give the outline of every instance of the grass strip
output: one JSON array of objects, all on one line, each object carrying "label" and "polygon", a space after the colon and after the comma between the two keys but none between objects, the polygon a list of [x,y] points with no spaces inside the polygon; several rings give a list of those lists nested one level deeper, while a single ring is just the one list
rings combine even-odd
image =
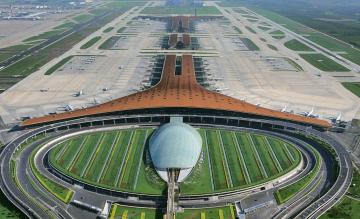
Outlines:
[{"label": "grass strip", "polygon": [[45,75],[50,75],[60,68],[73,58],[73,56],[69,56],[65,58],[50,68],[45,72]]},{"label": "grass strip", "polygon": [[101,36],[97,36],[93,38],[81,46],[80,49],[87,49],[91,47],[92,46],[101,39]]},{"label": "grass strip", "polygon": [[40,173],[40,171],[36,168],[34,160],[36,154],[41,147],[41,146],[34,150],[33,150],[29,158],[29,163],[31,170],[32,171],[34,175],[40,183],[46,189],[57,198],[61,201],[67,204],[70,202],[74,193],[73,191],[49,179]]}]

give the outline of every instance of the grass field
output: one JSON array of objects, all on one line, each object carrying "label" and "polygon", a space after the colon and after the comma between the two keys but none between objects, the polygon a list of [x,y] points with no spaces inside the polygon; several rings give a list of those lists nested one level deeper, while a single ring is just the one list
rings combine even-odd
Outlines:
[{"label": "grass field", "polygon": [[271,29],[271,28],[264,26],[258,26],[258,28],[264,31],[267,31]]},{"label": "grass field", "polygon": [[348,196],[346,196],[337,204],[320,217],[320,219],[329,219],[348,218],[355,219],[360,218],[359,211],[360,205],[360,201],[350,198],[352,197],[356,197],[354,198],[360,199],[360,175],[358,171],[359,170],[354,169],[352,183],[348,191]]},{"label": "grass field", "polygon": [[[129,8],[124,8],[120,10],[114,11],[105,17],[97,18],[96,22],[89,26],[86,26],[52,44],[36,52],[32,53],[32,55],[28,56],[21,60],[1,70],[0,71],[0,76],[8,77],[9,76],[25,77],[34,72],[54,58],[58,57],[67,51],[87,36],[103,26],[104,24],[108,23],[115,18],[126,11]],[[83,18],[78,18],[77,17],[78,21],[84,22],[86,20]],[[54,31],[63,31],[62,29],[58,29]]]},{"label": "grass field", "polygon": [[298,34],[303,35],[310,40],[315,43],[325,48],[335,52],[339,51],[346,52],[338,54],[345,58],[359,65],[360,63],[360,50],[352,47],[352,46],[344,42],[326,35],[322,33],[301,24],[286,17],[280,15],[274,12],[258,8],[250,7],[252,10],[273,21]]},{"label": "grass field", "polygon": [[14,206],[12,204],[1,191],[0,194],[0,218],[13,219],[23,219],[28,218],[24,215]]},{"label": "grass field", "polygon": [[[117,131],[92,133],[71,138],[61,143],[50,151],[49,159],[51,164],[60,171],[67,175],[88,183],[111,189],[151,194],[163,194],[166,185],[157,175],[152,165],[148,151],[148,138],[154,129],[133,129]],[[189,177],[180,185],[182,194],[200,194],[218,192],[243,188],[261,183],[275,178],[294,168],[300,161],[300,154],[296,149],[281,140],[269,136],[255,135],[246,133],[212,129],[198,129],[203,139],[202,152],[201,157]]]},{"label": "grass field", "polygon": [[34,45],[26,44],[22,44],[18,45],[7,47],[0,49],[0,62],[5,60],[24,50],[29,48]]},{"label": "grass field", "polygon": [[60,68],[73,58],[73,56],[69,56],[65,58],[50,68],[46,71],[45,75],[49,75],[53,73],[58,69]]},{"label": "grass field", "polygon": [[278,50],[277,47],[273,46],[275,45],[267,44],[268,47],[273,50],[276,51]]},{"label": "grass field", "polygon": [[95,16],[92,14],[82,14],[80,15],[79,15],[73,18],[73,20],[79,23],[84,23],[89,21]]},{"label": "grass field", "polygon": [[276,39],[280,40],[281,39],[285,38],[285,35],[272,35],[273,38]]},{"label": "grass field", "polygon": [[254,34],[256,34],[256,31],[250,27],[249,26],[245,26],[245,28],[249,31]]},{"label": "grass field", "polygon": [[121,37],[119,36],[113,36],[109,38],[99,46],[99,49],[104,50],[111,49]]},{"label": "grass field", "polygon": [[301,54],[299,55],[309,63],[315,67],[323,71],[332,72],[346,72],[350,71],[350,70],[334,61],[331,59],[321,54]]},{"label": "grass field", "polygon": [[260,50],[258,46],[251,40],[248,38],[240,38],[241,40],[250,51],[256,51]]},{"label": "grass field", "polygon": [[133,191],[141,193],[156,194],[162,194],[165,185],[158,177],[155,172],[149,170],[149,162],[144,159],[147,136],[152,133],[153,129],[138,129],[134,130],[126,130],[109,132],[97,133],[80,136],[67,140],[50,151],[50,162],[59,170],[70,176],[81,180],[88,183],[115,190]]},{"label": "grass field", "polygon": [[110,27],[106,28],[103,32],[103,33],[107,33],[113,30],[115,28],[113,27]]},{"label": "grass field", "polygon": [[69,203],[74,193],[73,191],[59,184],[54,181],[49,179],[40,173],[40,171],[36,168],[34,159],[35,155],[40,148],[41,146],[36,149],[37,150],[32,151],[31,155],[28,162],[29,162],[31,169],[31,170],[37,179],[42,185],[45,189],[46,189],[57,198],[63,202],[67,204]]},{"label": "grass field", "polygon": [[360,83],[352,82],[345,82],[341,84],[343,85],[343,86],[354,94],[358,96],[359,98],[360,96]]},{"label": "grass field", "polygon": [[53,30],[39,34],[39,35],[28,38],[23,41],[24,42],[28,42],[41,40],[45,40],[55,36],[67,30],[61,29],[55,29]]},{"label": "grass field", "polygon": [[297,40],[296,39],[292,39],[292,40],[286,42],[284,45],[288,48],[294,51],[314,51],[314,50]]},{"label": "grass field", "polygon": [[284,203],[291,198],[297,193],[306,187],[314,178],[318,172],[321,166],[320,165],[320,157],[319,153],[314,150],[312,151],[314,152],[316,159],[316,163],[314,169],[307,175],[302,178],[296,182],[286,187],[280,189],[275,192],[274,194],[277,202],[280,204]]},{"label": "grass field", "polygon": [[[142,12],[142,14],[189,14],[195,15],[195,11],[194,8],[186,7],[146,7]],[[218,15],[222,13],[215,7],[213,6],[203,6],[205,7],[196,8],[196,13],[198,16],[205,15]]]},{"label": "grass field", "polygon": [[97,36],[91,39],[80,47],[80,49],[87,49],[91,47],[92,46],[101,39],[101,36]]},{"label": "grass field", "polygon": [[[121,218],[125,219],[163,219],[163,214],[162,209],[148,208],[137,208],[125,206],[117,204],[113,204],[111,208],[109,219]],[[176,218],[181,219],[201,219],[205,218],[214,219],[235,219],[235,211],[234,206],[231,205],[222,207],[214,208],[192,209],[184,209],[184,212],[178,213],[176,214]]]}]

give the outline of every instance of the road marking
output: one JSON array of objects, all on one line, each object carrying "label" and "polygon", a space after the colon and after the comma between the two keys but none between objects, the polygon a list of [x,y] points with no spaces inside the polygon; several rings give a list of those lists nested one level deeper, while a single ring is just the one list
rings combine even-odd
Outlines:
[{"label": "road marking", "polygon": [[267,138],[267,136],[264,137],[267,147],[268,146],[270,152],[272,156],[275,161],[276,165],[275,166],[277,167],[278,171],[279,172],[283,171],[283,168],[282,168],[278,159],[275,153],[274,152],[272,147]]},{"label": "road marking", "polygon": [[90,158],[86,164],[81,174],[81,178],[83,178],[85,174],[86,175],[88,174],[86,173],[90,170],[88,169],[90,164],[91,167],[90,161],[91,162],[96,150],[97,150],[104,137],[104,133],[103,135],[102,133],[98,141],[91,154]]},{"label": "road marking", "polygon": [[233,137],[235,141],[237,150],[238,150],[238,154],[239,154],[241,158],[240,157],[240,162],[242,163],[242,167],[244,170],[246,178],[245,176],[245,178],[248,184],[252,183],[251,182],[251,179],[246,165],[245,162],[242,152],[240,148],[239,141],[238,143],[237,137],[235,132],[232,132]]},{"label": "road marking", "polygon": [[147,141],[148,135],[148,131],[150,130],[146,129],[145,137],[144,142],[141,149],[141,156],[139,157],[138,168],[137,166],[137,171],[134,184],[133,183],[133,187],[134,191],[137,185],[139,174],[141,166],[141,164],[143,157],[144,152],[146,143]]},{"label": "road marking", "polygon": [[207,135],[206,130],[203,130],[204,135],[205,139],[205,141],[206,155],[204,155],[208,157],[208,161],[210,176],[211,181],[212,189],[215,190],[215,188],[213,180],[212,169],[211,160],[210,158],[208,144],[207,139]]},{"label": "road marking", "polygon": [[225,165],[225,170],[226,168],[225,175],[228,175],[228,179],[229,183],[228,181],[230,187],[233,187],[233,184],[231,174],[227,160],[227,157],[224,147],[221,134],[219,130],[217,130],[216,133],[218,138],[220,142],[220,149],[222,152],[222,161]]},{"label": "road marking", "polygon": [[256,156],[255,156],[258,163],[261,167],[260,169],[263,174],[264,177],[267,178],[268,178],[267,172],[266,171],[262,162],[262,160],[261,160],[256,147],[253,141],[252,136],[248,133],[247,132],[247,136],[251,143],[252,148],[254,153],[255,153]]},{"label": "road marking", "polygon": [[117,186],[119,183],[120,175],[122,172],[124,167],[124,163],[127,156],[130,145],[132,141],[133,136],[135,131],[131,131],[131,136],[129,137],[128,144],[127,143],[125,154],[122,160],[122,162],[119,170],[117,175],[115,179],[115,183],[114,186]]},{"label": "road marking", "polygon": [[89,136],[85,136],[80,145],[74,154],[74,155],[66,168],[66,170],[70,171],[71,173],[71,168],[73,167],[75,162],[77,159],[79,155],[81,150],[82,150],[84,146],[86,141],[87,141],[88,137]]},{"label": "road marking", "polygon": [[113,155],[113,152],[118,139],[121,134],[120,133],[122,132],[117,132],[115,137],[112,143],[111,148],[108,153],[105,159],[106,160],[103,165],[101,169],[101,171],[97,178],[96,182],[98,183],[103,177],[105,167],[109,166],[108,165],[109,159],[110,161],[109,157]]}]

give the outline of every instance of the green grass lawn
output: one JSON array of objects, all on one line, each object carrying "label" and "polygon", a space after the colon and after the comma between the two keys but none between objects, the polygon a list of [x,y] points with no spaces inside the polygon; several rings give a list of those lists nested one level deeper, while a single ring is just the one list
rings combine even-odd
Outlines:
[{"label": "green grass lawn", "polygon": [[87,49],[91,47],[92,46],[101,39],[101,36],[97,36],[91,39],[80,47],[80,49]]},{"label": "green grass lawn", "polygon": [[261,172],[260,167],[258,163],[248,137],[245,133],[236,133],[236,137],[242,154],[243,155],[247,170],[248,170],[250,177],[251,182],[255,182],[264,179]]},{"label": "green grass lawn", "polygon": [[238,152],[233,138],[233,134],[231,132],[227,131],[221,131],[220,134],[224,147],[224,150],[226,154],[226,158],[228,163],[231,176],[232,180],[233,186],[242,186],[246,185],[245,175],[245,171],[244,171],[241,163],[241,159]]},{"label": "green grass lawn", "polygon": [[348,192],[351,196],[358,197],[360,198],[360,173],[358,169],[354,168],[353,174],[352,183],[348,191]]},{"label": "green grass lawn", "polygon": [[1,62],[13,56],[18,53],[31,47],[33,45],[25,44],[21,44],[19,45],[18,45],[7,47],[0,49],[0,62]]},{"label": "green grass lawn", "polygon": [[277,47],[273,46],[275,45],[267,44],[267,46],[271,49],[275,51],[278,51]]},{"label": "green grass lawn", "polygon": [[288,63],[298,70],[299,71],[303,71],[303,68],[296,62],[289,58],[285,57],[284,57]]},{"label": "green grass lawn", "polygon": [[64,29],[55,29],[53,30],[39,34],[39,35],[28,38],[23,41],[24,42],[28,42],[41,40],[45,40],[55,36],[65,31]]},{"label": "green grass lawn", "polygon": [[296,182],[286,187],[280,189],[275,192],[274,194],[277,202],[280,204],[284,203],[291,198],[297,193],[301,191],[303,189],[313,180],[320,168],[320,156],[318,152],[314,150],[313,151],[316,157],[316,163],[314,169],[307,175]]},{"label": "green grass lawn", "polygon": [[64,65],[73,58],[73,56],[69,56],[65,58],[50,68],[46,71],[45,75],[49,75],[53,73]]},{"label": "green grass lawn", "polygon": [[256,135],[251,135],[252,140],[253,138],[254,145],[258,153],[266,171],[267,175],[269,176],[277,174],[279,171],[277,170],[275,162],[271,155],[271,154],[266,146],[266,144],[262,136]]},{"label": "green grass lawn", "polygon": [[272,35],[272,38],[280,40],[281,39],[285,38],[285,35]]},{"label": "green grass lawn", "polygon": [[340,55],[349,60],[359,65],[360,63],[360,50],[351,47],[351,45],[344,43],[344,42],[328,36],[322,33],[301,24],[286,17],[280,15],[274,12],[254,7],[249,7],[254,11],[281,25],[294,32],[298,34],[305,35],[305,37],[317,44],[326,48],[332,51],[342,51],[347,53],[345,54],[341,53]]},{"label": "green grass lawn", "polygon": [[250,27],[249,26],[245,26],[245,28],[249,31],[254,34],[256,34],[256,31]]},{"label": "green grass lawn", "polygon": [[161,219],[163,218],[163,214],[160,209],[158,210],[154,208],[138,208],[125,206],[117,204],[113,204],[115,205],[112,205],[109,217],[109,219],[121,218],[132,219]]},{"label": "green grass lawn", "polygon": [[272,35],[285,35],[285,33],[279,30],[275,30],[277,31],[273,31],[268,34]]},{"label": "green grass lawn", "polygon": [[224,189],[229,188],[229,184],[228,177],[226,171],[227,171],[224,162],[224,156],[221,150],[220,145],[218,134],[213,130],[206,130],[207,137],[207,141],[209,149],[211,167],[215,190],[220,190]]},{"label": "green grass lawn", "polygon": [[96,17],[92,14],[83,14],[79,15],[73,18],[73,20],[79,23],[84,23],[89,21],[93,18]]},{"label": "green grass lawn", "polygon": [[125,157],[125,153],[127,149],[131,139],[132,131],[123,131],[118,134],[120,135],[118,139],[114,149],[109,159],[108,164],[109,168],[106,169],[104,174],[100,183],[109,186],[115,187],[117,182],[117,178],[114,176],[117,176],[121,170],[121,162],[124,158]]},{"label": "green grass lawn", "polygon": [[209,166],[209,158],[208,153],[209,153],[206,146],[205,135],[205,130],[201,129],[198,130],[203,139],[202,150],[202,159],[200,159],[195,168],[191,174],[181,186],[181,190],[182,194],[196,194],[200,192],[206,193],[210,193],[214,191],[213,190],[211,183],[211,176]]},{"label": "green grass lawn", "polygon": [[0,218],[9,219],[23,219],[28,218],[10,202],[2,192],[0,192]]},{"label": "green grass lawn", "polygon": [[110,27],[106,28],[103,32],[103,33],[107,33],[113,30],[115,28],[113,27]]},{"label": "green grass lawn", "polygon": [[71,21],[68,21],[64,22],[64,23],[57,26],[52,29],[68,29],[72,28],[75,24],[75,23]]},{"label": "green grass lawn", "polygon": [[91,166],[88,166],[89,172],[88,170],[88,175],[84,176],[90,181],[95,182],[97,183],[102,174],[102,170],[106,162],[106,158],[109,153],[111,153],[112,147],[116,138],[117,133],[113,132],[109,132],[111,133],[106,133],[103,139],[99,145],[94,155],[93,156],[93,161]]},{"label": "green grass lawn", "polygon": [[299,41],[295,39],[292,39],[292,40],[285,42],[284,46],[285,45],[288,48],[294,51],[314,51],[313,49],[307,46]]},{"label": "green grass lawn", "polygon": [[[138,208],[121,205],[117,204],[113,204],[110,212],[109,219],[121,218],[132,219],[164,219],[164,212],[162,212],[162,209],[148,208]],[[214,208],[190,209],[184,209],[184,212],[180,212],[176,214],[176,218],[181,219],[206,219],[204,218],[213,219],[235,219],[235,208],[231,205],[226,206]]]},{"label": "green grass lawn", "polygon": [[360,97],[360,83],[352,82],[345,82],[341,84],[343,85],[343,86],[357,96]]},{"label": "green grass lawn", "polygon": [[31,169],[37,179],[42,185],[46,189],[51,193],[57,198],[66,204],[69,203],[74,193],[73,191],[49,179],[40,173],[40,171],[36,168],[34,160],[35,155],[37,152],[41,147],[41,146],[32,152],[28,162],[29,162]]},{"label": "green grass lawn", "polygon": [[[152,164],[147,142],[154,129],[133,129],[117,131],[92,133],[71,138],[51,150],[49,156],[51,164],[60,171],[67,175],[92,184],[111,189],[158,195],[166,193],[166,185],[157,174]],[[249,138],[249,134],[212,129],[198,129],[203,139],[202,152],[201,157],[193,170],[186,180],[180,184],[181,193],[186,195],[218,192],[243,188],[270,180],[294,168],[300,160],[297,150],[289,144],[289,151],[285,151],[285,143],[281,140],[269,136],[270,146],[264,143],[265,136],[254,136],[256,146],[264,163],[269,166],[267,179],[262,175]],[[268,148],[272,147],[284,171],[277,171]],[[245,174],[246,169],[249,173],[249,177]],[[211,181],[215,184],[213,189]],[[291,156],[285,153],[292,153]],[[293,160],[289,160],[292,155]]]},{"label": "green grass lawn", "polygon": [[324,214],[319,217],[319,219],[359,219],[360,217],[359,212],[360,206],[360,202],[349,198],[348,197],[344,197],[341,201],[328,211]]},{"label": "green grass lawn", "polygon": [[[184,7],[146,7],[142,12],[142,14],[189,14],[195,15],[195,10],[194,8]],[[212,6],[203,6],[205,7],[196,8],[196,13],[198,16],[205,15],[220,15],[221,13],[216,7]]]},{"label": "green grass lawn", "polygon": [[271,29],[271,28],[264,26],[258,26],[258,28],[264,31],[267,31]]},{"label": "green grass lawn", "polygon": [[250,51],[258,51],[260,50],[258,46],[251,40],[248,38],[240,38],[241,40]]},{"label": "green grass lawn", "polygon": [[122,27],[118,29],[117,32],[118,33],[123,33],[125,31],[127,27]]},{"label": "green grass lawn", "polygon": [[[344,197],[341,201],[329,210],[323,215],[319,218],[322,219],[330,219],[347,218],[356,219],[360,218],[359,210],[360,208],[360,201],[355,200],[350,198],[351,197]],[[360,175],[358,171],[354,168],[352,183],[348,191],[348,195],[352,196],[353,197],[360,198]]]},{"label": "green grass lawn", "polygon": [[99,49],[103,50],[112,49],[112,48],[120,38],[120,36],[113,36],[109,38],[99,46]]},{"label": "green grass lawn", "polygon": [[143,154],[143,150],[147,139],[147,130],[143,129],[135,131],[133,140],[130,145],[130,151],[129,151],[125,161],[124,171],[121,174],[119,185],[120,188],[124,188],[130,190],[134,189],[136,186],[136,182],[138,175],[137,176],[139,166],[142,161],[142,160],[138,158],[141,158]]},{"label": "green grass lawn", "polygon": [[205,218],[212,219],[235,219],[235,210],[233,206],[229,204],[229,206],[214,208],[193,209],[185,209],[183,213],[177,213],[176,216],[177,219],[201,219]]},{"label": "green grass lawn", "polygon": [[90,26],[85,27],[70,35],[31,55],[23,59],[0,71],[0,76],[11,76],[13,75],[26,76],[38,70],[42,66],[47,63],[54,58],[58,57],[67,51],[77,43],[104,25],[112,20],[116,17],[123,13],[128,9],[125,8],[121,10],[115,11],[111,14],[105,17],[99,18],[97,22]]},{"label": "green grass lawn", "polygon": [[240,28],[234,26],[234,29],[237,33],[242,34],[242,32]]},{"label": "green grass lawn", "polygon": [[332,72],[346,72],[350,71],[350,70],[334,61],[327,57],[321,54],[301,54],[299,55],[309,63],[315,67],[323,71]]}]

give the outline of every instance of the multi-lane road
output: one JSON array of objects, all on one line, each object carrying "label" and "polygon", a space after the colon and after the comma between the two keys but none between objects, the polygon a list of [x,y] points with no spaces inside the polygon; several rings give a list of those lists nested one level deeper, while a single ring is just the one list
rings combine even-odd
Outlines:
[{"label": "multi-lane road", "polygon": [[[82,119],[50,125],[32,130],[14,140],[7,145],[0,158],[2,161],[1,170],[2,174],[1,181],[1,188],[9,199],[30,216],[45,218],[50,217],[56,217],[60,215],[65,218],[72,218],[67,210],[67,206],[57,200],[51,195],[36,181],[29,168],[27,161],[31,153],[38,145],[43,143],[51,138],[55,138],[63,135],[67,133],[78,132],[80,126],[74,124],[83,124],[92,122],[103,127],[104,123],[98,121],[119,119],[119,117],[101,117],[95,118]],[[325,133],[313,129],[298,125],[277,121],[270,121],[242,118],[237,117],[231,119],[240,119],[254,121],[261,121],[267,123],[293,128],[315,136],[322,139],[330,144],[335,150],[339,158],[339,176],[334,184],[329,186],[329,191],[323,195],[322,192],[327,179],[325,165],[321,166],[322,170],[309,186],[310,192],[303,196],[307,197],[299,202],[286,203],[290,205],[296,205],[297,211],[291,210],[292,208],[282,208],[275,218],[286,218],[298,214],[298,218],[315,218],[335,204],[345,193],[351,181],[351,176],[352,170],[349,156],[344,148]],[[17,147],[26,139],[33,135],[56,129],[65,126],[63,125],[76,128],[60,132],[55,132],[52,134],[48,134],[48,137],[26,147],[22,152],[20,158],[17,162],[16,180],[19,182],[19,185],[14,184],[10,167],[10,160]],[[298,145],[304,145],[301,141],[293,137],[278,133],[261,130],[250,129],[253,131],[269,133],[292,141]],[[228,202],[234,201],[243,195],[235,196],[229,193],[229,196],[224,195],[224,200]],[[186,206],[202,206],[195,200],[189,200],[189,203],[183,202]],[[313,165],[313,158],[309,160],[307,166]],[[144,115],[140,116],[132,116],[136,118],[156,115]],[[113,198],[102,195],[102,197],[111,200]],[[238,129],[240,127],[226,126],[225,127]],[[112,127],[115,125],[107,125],[106,126]],[[83,190],[82,194],[87,194]],[[193,117],[198,117],[194,114]],[[158,115],[163,117],[165,115]],[[90,127],[82,129],[89,129]],[[34,181],[36,185],[34,188]],[[94,193],[89,191],[88,193]]]}]

